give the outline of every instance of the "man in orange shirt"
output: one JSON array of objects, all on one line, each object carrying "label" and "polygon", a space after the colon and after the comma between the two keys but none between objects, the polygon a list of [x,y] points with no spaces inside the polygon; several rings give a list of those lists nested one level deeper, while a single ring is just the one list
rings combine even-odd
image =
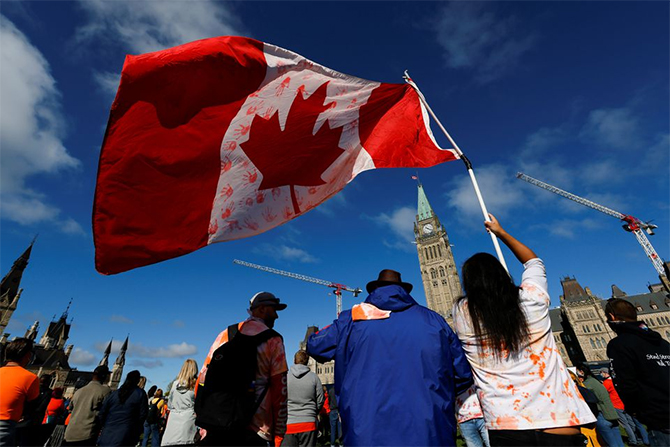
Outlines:
[{"label": "man in orange shirt", "polygon": [[[642,443],[645,445],[649,445],[648,433],[646,431],[643,425],[629,413],[625,412],[625,407],[618,394],[609,373],[609,368],[602,368],[599,372],[603,380],[603,384],[607,390],[614,407],[618,415],[619,422],[626,432],[628,437],[628,445],[633,446],[639,445]],[[639,430],[639,434],[642,439],[638,440],[635,431],[636,425]]]},{"label": "man in orange shirt", "polygon": [[39,395],[39,381],[37,376],[24,368],[31,360],[33,349],[33,341],[26,338],[17,338],[9,343],[5,349],[6,364],[0,368],[0,446],[16,446],[16,425],[22,416],[25,402],[35,400]]}]

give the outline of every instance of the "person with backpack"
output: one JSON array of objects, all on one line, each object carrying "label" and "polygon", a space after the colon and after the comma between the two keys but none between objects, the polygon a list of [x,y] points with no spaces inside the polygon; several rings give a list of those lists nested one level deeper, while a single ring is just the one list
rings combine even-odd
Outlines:
[{"label": "person with backpack", "polygon": [[143,447],[147,446],[149,440],[150,438],[152,447],[160,447],[161,443],[160,429],[160,425],[163,408],[165,406],[165,402],[163,398],[163,393],[162,389],[157,389],[153,397],[148,402],[147,416],[144,425],[144,433],[142,443]]},{"label": "person with backpack", "polygon": [[206,431],[201,445],[230,446],[280,446],[286,431],[287,415],[287,367],[283,338],[272,329],[278,316],[277,312],[287,307],[271,292],[259,292],[250,299],[249,318],[242,322],[230,326],[218,335],[211,347],[199,375],[195,401],[196,425]]}]

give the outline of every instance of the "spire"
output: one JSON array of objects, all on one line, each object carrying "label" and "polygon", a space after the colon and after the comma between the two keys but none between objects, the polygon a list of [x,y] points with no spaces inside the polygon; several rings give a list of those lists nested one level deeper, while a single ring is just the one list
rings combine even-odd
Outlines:
[{"label": "spire", "polygon": [[26,331],[25,338],[31,339],[33,342],[36,339],[39,326],[39,321],[35,321],[31,327]]},{"label": "spire", "polygon": [[74,298],[71,298],[67,306],[65,311],[63,313],[61,317],[61,319],[66,320],[68,316],[68,313],[72,303],[73,299]]},{"label": "spire", "polygon": [[36,236],[20,257],[16,259],[13,265],[9,271],[5,276],[0,283],[0,297],[8,296],[10,302],[17,295],[24,270],[28,264],[32,249],[36,239]]},{"label": "spire", "polygon": [[627,296],[628,295],[619,288],[619,287],[614,284],[611,287],[612,293],[612,297],[615,298],[621,298],[625,296]]},{"label": "spire", "polygon": [[433,211],[424,192],[422,184],[419,181],[418,186],[418,197],[417,220],[420,221],[434,216]]},{"label": "spire", "polygon": [[578,301],[583,300],[588,298],[588,294],[586,292],[575,278],[566,277],[561,280],[561,285],[563,290],[563,294],[562,296],[564,300],[574,301]]},{"label": "spire", "polygon": [[99,366],[108,366],[109,354],[110,356],[112,346],[113,338],[109,343],[107,347],[104,352],[103,358],[101,360],[99,364]]},{"label": "spire", "polygon": [[115,362],[115,364],[123,366],[125,363],[125,355],[128,347],[128,343],[129,337],[128,335],[121,348],[118,356]]}]

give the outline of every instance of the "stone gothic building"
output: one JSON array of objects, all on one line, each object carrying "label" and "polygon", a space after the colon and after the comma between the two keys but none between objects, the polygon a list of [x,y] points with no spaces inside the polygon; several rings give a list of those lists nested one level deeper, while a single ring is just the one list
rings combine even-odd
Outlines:
[{"label": "stone gothic building", "polygon": [[[550,310],[552,330],[558,348],[566,364],[571,365],[579,361],[598,362],[607,360],[606,349],[607,343],[617,335],[609,328],[604,310],[607,301],[594,295],[588,287],[582,287],[575,278],[566,277],[561,280],[563,293],[560,297],[560,307]],[[648,285],[649,292],[635,295],[628,295],[613,284],[611,298],[621,298],[630,302],[636,307],[639,320],[645,321],[648,326],[670,342],[670,292],[661,284]]]},{"label": "stone gothic building", "polygon": [[414,225],[414,231],[427,307],[439,313],[450,323],[453,304],[458,297],[462,295],[462,290],[457,268],[446,231],[431,207],[425,194],[423,187],[419,182],[418,189],[418,203],[416,219]]},{"label": "stone gothic building", "polygon": [[[71,300],[66,309],[58,319],[54,317],[37,343],[37,338],[40,324],[37,320],[29,327],[23,336],[32,340],[35,344],[33,358],[26,368],[40,377],[47,375],[51,377],[51,387],[61,387],[65,389],[66,396],[72,395],[74,389],[87,384],[93,377],[93,371],[80,371],[69,366],[69,358],[73,349],[73,344],[66,344],[70,334],[71,324],[68,319]],[[0,358],[4,364],[4,347],[9,341],[10,334],[6,329],[17,306],[23,289],[20,289],[20,282],[28,263],[35,240],[31,244],[16,261],[0,283]],[[117,388],[121,380],[125,363],[125,356],[128,346],[127,337],[112,368],[108,384],[113,389]],[[111,350],[111,341],[99,364],[108,366],[108,361]]]}]

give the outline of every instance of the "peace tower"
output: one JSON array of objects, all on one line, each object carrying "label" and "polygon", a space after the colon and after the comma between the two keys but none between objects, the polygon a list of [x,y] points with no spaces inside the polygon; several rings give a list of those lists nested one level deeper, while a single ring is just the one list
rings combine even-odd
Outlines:
[{"label": "peace tower", "polygon": [[416,219],[414,226],[415,237],[424,289],[428,308],[437,312],[445,318],[451,325],[452,321],[452,308],[455,301],[462,293],[461,286],[449,240],[446,231],[433,211],[429,203],[421,184],[418,184],[418,207]]}]

